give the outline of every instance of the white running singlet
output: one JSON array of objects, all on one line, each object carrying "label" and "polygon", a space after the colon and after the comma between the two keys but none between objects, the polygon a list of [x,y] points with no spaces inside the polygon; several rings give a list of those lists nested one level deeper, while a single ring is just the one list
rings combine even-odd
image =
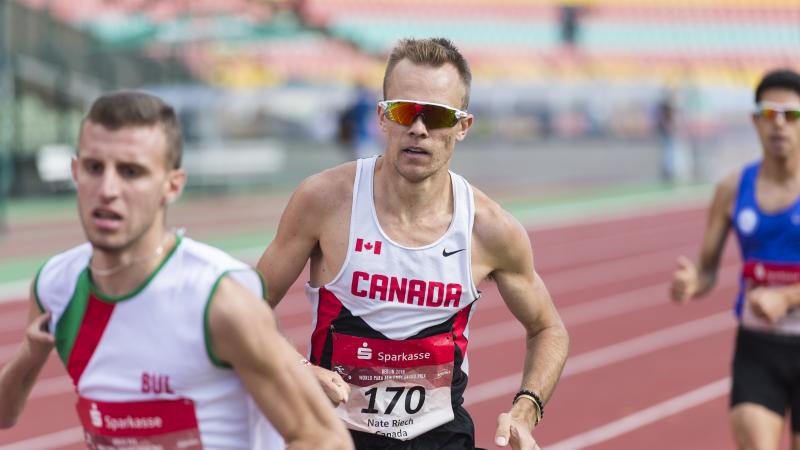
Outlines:
[{"label": "white running singlet", "polygon": [[208,312],[211,299],[221,278],[228,275],[260,297],[264,295],[260,278],[250,267],[217,249],[178,235],[174,248],[149,278],[130,294],[114,297],[103,294],[92,284],[89,263],[93,248],[87,243],[51,258],[36,275],[35,292],[40,308],[52,312],[50,328],[56,339],[57,351],[75,385],[79,397],[77,408],[87,446],[92,449],[155,448],[176,449],[283,449],[282,439],[261,414],[236,373],[215,358],[209,344]]},{"label": "white running singlet", "polygon": [[454,209],[451,224],[443,235],[428,245],[411,249],[392,241],[381,229],[373,201],[374,168],[377,157],[357,160],[349,235],[349,247],[341,270],[331,282],[319,288],[305,286],[314,311],[314,327],[309,358],[312,362],[336,371],[351,385],[350,398],[336,410],[350,429],[406,440],[453,420],[453,407],[459,405],[467,381],[468,365],[466,357],[468,322],[479,294],[473,282],[471,266],[471,240],[474,215],[474,201],[471,187],[462,177],[450,172]]}]

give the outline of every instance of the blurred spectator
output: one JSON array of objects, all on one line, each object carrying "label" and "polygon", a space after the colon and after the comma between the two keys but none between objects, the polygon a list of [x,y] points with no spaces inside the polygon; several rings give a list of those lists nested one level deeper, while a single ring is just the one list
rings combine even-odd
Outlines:
[{"label": "blurred spectator", "polygon": [[553,112],[550,106],[546,104],[536,105],[535,113],[539,126],[539,135],[544,139],[548,139],[552,137],[554,132],[553,117]]},{"label": "blurred spectator", "polygon": [[339,119],[338,141],[348,149],[349,159],[357,159],[371,156],[380,152],[378,147],[373,129],[375,121],[376,95],[362,83],[357,83],[355,90],[355,97],[352,103],[341,112]]},{"label": "blurred spectator", "polygon": [[7,215],[6,211],[8,198],[10,191],[13,174],[13,161],[11,153],[0,147],[0,237],[1,239],[7,230]]},{"label": "blurred spectator", "polygon": [[656,114],[656,132],[659,143],[660,151],[660,173],[662,181],[670,183],[675,181],[677,177],[678,167],[677,131],[676,104],[674,92],[667,90],[662,96],[657,105]]},{"label": "blurred spectator", "polygon": [[559,18],[560,24],[560,35],[563,46],[569,49],[577,47],[580,34],[580,26],[581,16],[586,12],[585,7],[571,3],[560,5],[560,14]]}]

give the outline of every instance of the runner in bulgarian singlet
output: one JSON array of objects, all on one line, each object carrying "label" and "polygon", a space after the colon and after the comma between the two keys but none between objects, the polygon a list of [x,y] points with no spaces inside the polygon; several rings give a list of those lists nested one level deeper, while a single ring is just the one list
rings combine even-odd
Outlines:
[{"label": "runner in bulgarian singlet", "polygon": [[49,330],[54,330],[57,351],[73,382],[79,397],[76,407],[84,432],[85,443],[89,449],[275,449],[284,447],[281,438],[259,412],[236,373],[216,359],[206,338],[208,334],[207,312],[217,281],[227,275],[262,297],[260,277],[249,267],[218,250],[179,235],[174,247],[154,273],[138,288],[127,295],[114,297],[103,294],[93,284],[88,266],[92,251],[88,243],[54,257],[43,266],[35,280],[35,294],[41,309],[53,312]]},{"label": "runner in bulgarian singlet", "polygon": [[736,313],[744,328],[780,334],[800,336],[800,308],[793,308],[782,318],[773,324],[755,315],[745,303],[746,291],[761,286],[779,286],[800,283],[800,199],[782,211],[766,213],[759,208],[755,195],[755,186],[761,163],[755,163],[745,167],[742,174],[732,220],[744,263],[741,276],[740,292],[736,304]]},{"label": "runner in bulgarian singlet", "polygon": [[393,242],[383,231],[378,223],[372,196],[374,167],[377,157],[358,160],[354,188],[348,251],[341,269],[332,282],[320,287],[305,286],[315,314],[309,359],[314,363],[338,372],[351,386],[350,398],[336,410],[350,429],[403,440],[411,439],[454,419],[454,409],[460,406],[468,375],[467,345],[469,320],[479,294],[473,282],[470,260],[474,205],[471,187],[462,177],[450,172],[454,203],[453,219],[445,234],[426,246],[411,248]]}]

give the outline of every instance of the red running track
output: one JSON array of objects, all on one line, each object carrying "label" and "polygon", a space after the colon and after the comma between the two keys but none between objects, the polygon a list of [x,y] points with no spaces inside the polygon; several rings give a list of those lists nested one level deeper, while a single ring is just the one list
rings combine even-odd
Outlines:
[{"label": "red running track", "polygon": [[[667,284],[678,254],[695,255],[704,225],[704,210],[690,209],[657,212],[530,230],[537,266],[571,334],[571,351],[565,372],[535,436],[544,449],[566,450],[579,448],[633,450],[732,448],[726,413],[729,368],[735,324],[730,309],[736,288],[737,256],[732,244],[727,247],[717,289],[706,299],[682,308],[668,303]],[[472,324],[468,354],[470,361],[470,380],[465,402],[475,421],[478,445],[492,449],[496,416],[510,407],[510,401],[519,384],[524,348],[523,329],[509,314],[492,284],[485,284]],[[61,364],[55,356],[48,363],[17,427],[0,433],[0,450],[82,448],[73,407],[75,397]],[[311,318],[299,283],[276,310],[283,330],[299,348],[304,349]],[[8,361],[22,333],[25,316],[24,302],[0,304],[0,363]]]}]

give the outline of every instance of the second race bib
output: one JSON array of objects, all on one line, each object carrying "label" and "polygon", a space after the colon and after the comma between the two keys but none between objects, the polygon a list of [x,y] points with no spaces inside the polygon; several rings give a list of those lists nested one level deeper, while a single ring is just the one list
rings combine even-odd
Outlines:
[{"label": "second race bib", "polygon": [[136,449],[164,449],[201,450],[202,445],[193,401],[188,399],[162,400],[123,402],[103,402],[80,397],[76,406],[79,418],[83,426],[85,442],[88,448],[93,450]]},{"label": "second race bib", "polygon": [[391,340],[357,337],[333,332],[332,368],[352,386],[347,402],[337,407],[337,412],[351,429],[403,440],[410,439],[454,419],[451,400],[451,388],[454,366],[454,343],[450,332],[424,338],[404,340]]}]

